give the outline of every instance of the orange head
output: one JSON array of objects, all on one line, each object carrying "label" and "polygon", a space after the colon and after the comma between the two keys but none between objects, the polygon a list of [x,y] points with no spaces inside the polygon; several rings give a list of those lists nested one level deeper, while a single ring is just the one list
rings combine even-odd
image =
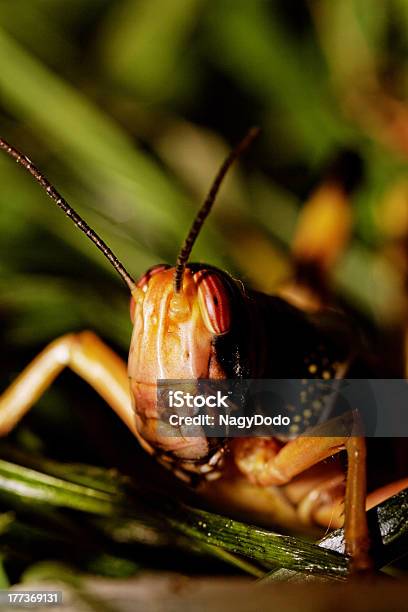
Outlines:
[{"label": "orange head", "polygon": [[200,429],[195,436],[183,436],[182,430],[167,431],[159,421],[157,394],[157,380],[191,380],[192,384],[198,379],[222,379],[234,376],[234,370],[241,365],[237,364],[238,352],[232,348],[238,343],[236,319],[238,305],[244,308],[244,300],[239,286],[225,273],[215,268],[196,264],[188,264],[183,275],[183,284],[179,293],[174,288],[175,268],[162,264],[150,269],[138,282],[132,294],[130,310],[133,326],[128,369],[138,431],[145,441],[158,453],[171,457],[180,464],[205,464],[223,441],[208,440]]}]

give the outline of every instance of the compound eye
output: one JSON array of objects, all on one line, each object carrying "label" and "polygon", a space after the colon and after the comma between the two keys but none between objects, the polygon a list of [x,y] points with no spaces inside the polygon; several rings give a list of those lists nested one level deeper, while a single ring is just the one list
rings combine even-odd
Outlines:
[{"label": "compound eye", "polygon": [[200,270],[194,274],[194,279],[198,288],[198,296],[200,309],[205,325],[210,332],[215,335],[222,335],[229,331],[231,324],[230,299],[228,290],[221,276],[216,272],[212,271]]},{"label": "compound eye", "polygon": [[158,264],[154,266],[153,266],[145,272],[145,274],[137,281],[136,286],[139,288],[144,289],[144,287],[147,287],[149,280],[156,274],[171,267],[170,265],[166,264]]}]

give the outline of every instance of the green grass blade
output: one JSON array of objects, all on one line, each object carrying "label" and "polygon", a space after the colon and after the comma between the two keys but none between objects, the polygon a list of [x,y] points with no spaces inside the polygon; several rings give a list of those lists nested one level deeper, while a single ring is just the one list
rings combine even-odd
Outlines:
[{"label": "green grass blade", "polygon": [[262,563],[277,563],[283,567],[334,577],[344,577],[347,572],[347,562],[343,556],[317,547],[303,540],[278,534],[223,517],[217,514],[197,509],[175,502],[171,502],[159,495],[143,492],[136,498],[134,494],[128,493],[120,482],[114,494],[77,484],[5,461],[0,459],[0,488],[12,494],[59,507],[73,508],[90,513],[107,516],[115,516],[122,515],[129,518],[163,521],[175,531],[210,546],[216,546],[233,554],[238,554]]}]

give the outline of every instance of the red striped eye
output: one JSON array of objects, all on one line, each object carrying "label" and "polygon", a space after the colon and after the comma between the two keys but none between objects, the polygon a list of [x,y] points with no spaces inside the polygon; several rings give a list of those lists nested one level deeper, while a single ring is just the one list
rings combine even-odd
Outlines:
[{"label": "red striped eye", "polygon": [[222,278],[217,272],[205,270],[200,270],[194,274],[194,279],[198,288],[198,296],[201,314],[208,330],[215,335],[222,335],[229,331],[231,324],[231,317],[229,293]]}]

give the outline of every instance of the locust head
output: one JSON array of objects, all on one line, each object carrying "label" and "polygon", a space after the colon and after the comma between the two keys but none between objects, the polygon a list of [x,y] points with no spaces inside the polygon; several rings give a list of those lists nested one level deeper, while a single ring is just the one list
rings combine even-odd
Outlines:
[{"label": "locust head", "polygon": [[164,453],[185,467],[190,462],[191,470],[195,464],[206,464],[210,451],[221,445],[213,440],[211,444],[201,429],[196,428],[192,437],[181,430],[167,431],[160,419],[157,392],[157,381],[185,380],[193,386],[198,379],[222,379],[227,377],[227,371],[223,366],[217,346],[220,340],[228,338],[232,321],[232,296],[229,286],[231,280],[225,273],[210,267],[191,264],[186,267],[181,291],[176,292],[174,285],[175,267],[158,265],[148,271],[138,282],[131,299],[131,314],[133,329],[128,368],[137,426],[140,435],[160,454]]},{"label": "locust head", "polygon": [[190,381],[192,386],[198,379],[223,379],[231,376],[233,362],[236,358],[234,317],[236,306],[242,299],[241,291],[229,275],[211,266],[188,263],[191,250],[203,224],[210,211],[223,178],[234,159],[247,147],[258,132],[253,129],[230,155],[222,166],[202,207],[198,212],[178,257],[175,268],[162,263],[150,269],[140,278],[132,292],[130,308],[133,330],[128,367],[137,428],[141,436],[159,456],[165,456],[167,462],[176,462],[188,471],[209,470],[209,461],[216,463],[213,458],[222,446],[222,440],[209,440],[201,428],[195,429],[193,437],[189,432],[165,426],[161,418],[157,381]]}]

